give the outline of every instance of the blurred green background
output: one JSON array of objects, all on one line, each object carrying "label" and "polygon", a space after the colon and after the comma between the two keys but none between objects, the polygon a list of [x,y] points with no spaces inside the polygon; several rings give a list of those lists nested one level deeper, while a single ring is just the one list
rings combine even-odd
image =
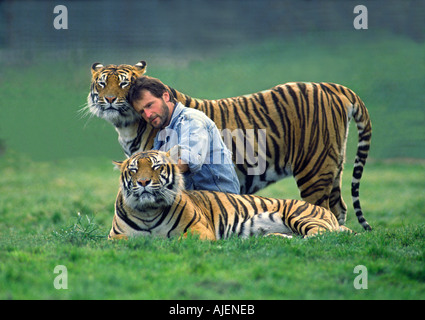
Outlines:
[{"label": "blurred green background", "polygon": [[[123,156],[113,127],[100,119],[83,116],[79,111],[85,105],[90,83],[90,65],[95,62],[106,64],[134,64],[140,60],[147,60],[148,74],[185,93],[200,98],[222,98],[260,91],[281,83],[293,81],[323,81],[343,84],[355,91],[364,101],[371,115],[373,127],[373,136],[370,157],[375,159],[402,158],[424,159],[425,155],[425,112],[424,108],[425,70],[425,6],[423,1],[363,1],[368,10],[368,30],[356,30],[353,25],[355,1],[176,1],[123,1],[118,3],[110,1],[63,1],[68,10],[68,29],[56,30],[53,25],[55,1],[2,1],[0,5],[0,62],[2,66],[0,70],[0,135],[2,151],[9,149],[22,153],[37,161],[79,157],[103,157],[120,160]],[[352,161],[357,138],[356,128],[352,125],[348,146],[348,159]]]}]

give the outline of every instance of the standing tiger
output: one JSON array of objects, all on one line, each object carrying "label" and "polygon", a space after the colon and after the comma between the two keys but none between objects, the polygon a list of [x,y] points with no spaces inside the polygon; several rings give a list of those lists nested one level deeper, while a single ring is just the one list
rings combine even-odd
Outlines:
[{"label": "standing tiger", "polygon": [[[241,194],[254,193],[270,184],[290,175],[294,175],[302,199],[313,204],[321,206],[332,211],[341,225],[345,225],[347,208],[342,198],[341,191],[341,183],[349,125],[352,118],[356,121],[359,138],[354,167],[351,189],[353,204],[359,223],[367,230],[371,229],[362,213],[359,197],[359,185],[368,154],[371,141],[371,123],[367,109],[361,99],[351,90],[339,84],[294,82],[278,85],[268,90],[248,95],[216,100],[196,99],[168,87],[177,100],[186,106],[201,110],[216,123],[217,127],[222,130],[224,142],[232,152],[241,188]],[[112,123],[119,135],[118,140],[128,157],[137,151],[150,150],[157,131],[147,124],[133,109],[127,101],[127,96],[131,83],[146,72],[146,62],[142,61],[134,65],[112,65],[104,66],[98,63],[91,65],[92,79],[87,108],[91,113]]]},{"label": "standing tiger", "polygon": [[211,191],[184,191],[183,177],[174,161],[169,157],[170,153],[159,151],[151,150],[133,154],[130,158],[122,162],[114,162],[120,170],[120,187],[115,205],[115,212],[110,233],[108,239],[116,239],[140,236],[170,237],[191,234],[195,234],[202,239],[215,240],[228,238],[233,235],[241,237],[275,235],[289,237],[293,234],[312,236],[324,231],[352,231],[344,226],[339,226],[338,222],[332,213],[322,207],[313,205],[307,202],[298,200],[285,200],[268,198],[252,195],[240,195]]}]

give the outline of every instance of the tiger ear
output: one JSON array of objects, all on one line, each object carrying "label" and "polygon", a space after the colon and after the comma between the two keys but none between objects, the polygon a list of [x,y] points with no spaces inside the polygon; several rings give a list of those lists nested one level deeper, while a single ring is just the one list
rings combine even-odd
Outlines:
[{"label": "tiger ear", "polygon": [[114,163],[114,168],[117,169],[121,171],[121,170],[123,166],[124,161],[112,161],[113,165]]},{"label": "tiger ear", "polygon": [[147,63],[146,62],[142,60],[143,61],[140,61],[133,66],[136,67],[137,70],[139,74],[139,76],[143,75],[146,71],[147,67]]},{"label": "tiger ear", "polygon": [[97,62],[96,62],[92,65],[91,70],[92,74],[93,74],[99,70],[100,69],[104,67],[101,63]]}]

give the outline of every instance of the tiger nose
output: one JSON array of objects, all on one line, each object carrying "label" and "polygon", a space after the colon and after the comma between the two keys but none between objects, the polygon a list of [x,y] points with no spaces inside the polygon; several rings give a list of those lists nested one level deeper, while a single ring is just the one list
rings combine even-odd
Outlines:
[{"label": "tiger nose", "polygon": [[113,96],[105,96],[105,98],[108,102],[112,104],[112,103],[116,101],[117,97]]},{"label": "tiger nose", "polygon": [[137,182],[138,184],[144,187],[150,182],[150,179],[148,178],[144,179],[138,179]]}]

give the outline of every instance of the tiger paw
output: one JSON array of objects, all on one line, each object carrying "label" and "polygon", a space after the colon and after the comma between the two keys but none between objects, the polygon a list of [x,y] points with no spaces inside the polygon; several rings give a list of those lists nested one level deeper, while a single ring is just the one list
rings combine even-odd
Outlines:
[{"label": "tiger paw", "polygon": [[276,233],[272,233],[265,235],[266,237],[275,236],[285,238],[292,239],[292,234]]},{"label": "tiger paw", "polygon": [[120,234],[116,235],[108,237],[108,240],[128,240],[128,236],[127,236],[123,234]]}]

